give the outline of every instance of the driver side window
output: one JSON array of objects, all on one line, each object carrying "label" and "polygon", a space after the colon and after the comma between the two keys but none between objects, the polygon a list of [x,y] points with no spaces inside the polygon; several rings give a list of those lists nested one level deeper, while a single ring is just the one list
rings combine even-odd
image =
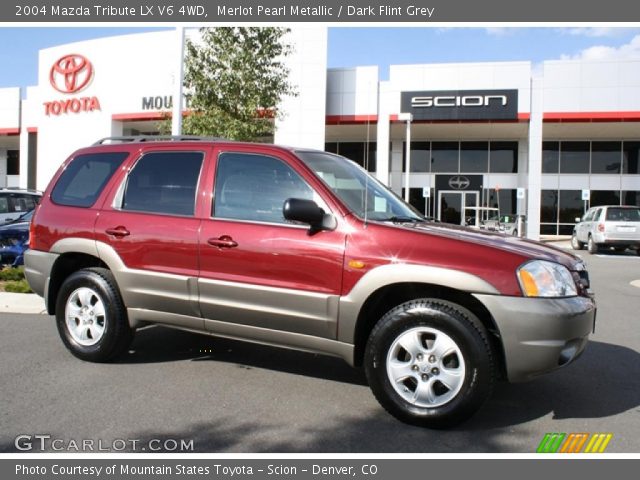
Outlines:
[{"label": "driver side window", "polygon": [[309,199],[318,202],[319,198],[304,180],[286,163],[276,158],[258,154],[238,153],[220,153],[216,170],[214,204],[212,213],[214,217],[239,220],[271,223],[292,224],[285,220],[282,213],[284,201],[289,198]]}]

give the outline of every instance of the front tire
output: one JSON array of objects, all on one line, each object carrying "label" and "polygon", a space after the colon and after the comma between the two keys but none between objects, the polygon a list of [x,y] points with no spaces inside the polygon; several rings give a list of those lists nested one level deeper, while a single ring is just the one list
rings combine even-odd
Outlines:
[{"label": "front tire", "polygon": [[490,396],[493,387],[495,374],[494,360],[485,329],[478,319],[462,307],[435,299],[421,299],[404,303],[385,314],[372,331],[366,346],[364,362],[366,375],[373,393],[381,405],[395,417],[406,423],[433,428],[446,428],[456,425],[472,416]]},{"label": "front tire", "polygon": [[83,360],[94,362],[108,362],[125,352],[130,344],[133,336],[133,331],[130,327],[123,301],[117,288],[115,279],[109,270],[101,268],[93,268],[76,271],[63,282],[58,295],[56,306],[56,322],[61,339],[69,351],[75,356]]},{"label": "front tire", "polygon": [[582,250],[584,247],[584,243],[579,241],[577,238],[577,234],[575,232],[572,234],[571,241],[571,245],[574,250]]}]

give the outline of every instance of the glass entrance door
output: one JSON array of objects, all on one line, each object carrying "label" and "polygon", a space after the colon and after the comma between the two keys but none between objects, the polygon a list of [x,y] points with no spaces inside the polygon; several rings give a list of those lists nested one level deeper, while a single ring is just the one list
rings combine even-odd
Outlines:
[{"label": "glass entrance door", "polygon": [[438,218],[441,222],[450,223],[458,225],[478,225],[478,209],[477,211],[479,193],[475,191],[464,192],[456,191],[440,191],[438,195]]}]

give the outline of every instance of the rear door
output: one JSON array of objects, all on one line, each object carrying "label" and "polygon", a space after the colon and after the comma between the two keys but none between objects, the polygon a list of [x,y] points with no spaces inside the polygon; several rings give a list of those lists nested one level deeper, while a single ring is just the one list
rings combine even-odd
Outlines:
[{"label": "rear door", "polygon": [[[330,208],[304,177],[305,173],[295,168],[295,158],[282,152],[259,153],[239,147],[228,150],[215,150],[215,172],[211,172],[215,185],[209,217],[203,221],[200,239],[200,307],[205,320],[205,327],[213,331],[220,331],[221,323],[286,331],[335,339],[337,328],[338,300],[341,288],[345,241],[345,234],[339,225],[336,230],[310,234],[308,226],[287,222],[282,215],[283,202],[288,198],[313,199],[326,210]],[[236,327],[230,334],[246,336],[251,329]]]},{"label": "rear door", "polygon": [[116,193],[110,205],[105,205],[96,223],[96,238],[110,246],[122,263],[117,275],[118,282],[128,308],[166,312],[167,316],[154,318],[197,328],[202,328],[202,321],[194,318],[182,318],[173,314],[191,317],[199,317],[196,278],[198,274],[198,234],[201,222],[198,215],[196,198],[200,187],[200,179],[208,153],[208,148],[197,146],[174,145],[160,148],[151,146],[141,150]]}]

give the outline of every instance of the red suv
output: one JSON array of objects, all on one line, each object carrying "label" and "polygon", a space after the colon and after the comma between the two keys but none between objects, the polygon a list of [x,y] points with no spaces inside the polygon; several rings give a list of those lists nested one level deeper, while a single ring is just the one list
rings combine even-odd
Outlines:
[{"label": "red suv", "polygon": [[355,366],[363,365],[372,391],[385,409],[404,422],[444,428],[470,417],[488,397],[497,377],[519,382],[567,364],[580,355],[594,326],[596,308],[583,261],[567,252],[537,243],[499,234],[429,222],[353,162],[327,152],[219,140],[122,138],[105,140],[73,154],[53,177],[32,220],[25,272],[34,291],[43,296],[67,348],[80,359],[102,363],[125,353],[137,328],[154,323],[186,330],[338,356]]}]

